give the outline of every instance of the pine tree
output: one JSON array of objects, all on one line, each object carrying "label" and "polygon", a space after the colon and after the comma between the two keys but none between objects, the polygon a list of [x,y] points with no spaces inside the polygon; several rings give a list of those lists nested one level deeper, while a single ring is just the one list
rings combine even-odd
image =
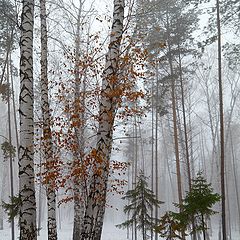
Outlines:
[{"label": "pine tree", "polygon": [[130,190],[127,191],[125,195],[122,199],[130,200],[130,204],[125,206],[124,209],[124,213],[131,215],[130,219],[126,221],[121,224],[117,225],[117,227],[122,228],[126,228],[130,226],[133,226],[136,222],[137,229],[141,229],[142,233],[143,240],[147,238],[146,230],[151,230],[153,225],[156,221],[156,219],[151,216],[151,211],[152,211],[154,207],[159,207],[159,205],[164,202],[158,201],[153,191],[148,188],[147,178],[145,177],[143,172],[140,172],[139,176],[137,177],[137,181],[136,186],[134,189]]}]

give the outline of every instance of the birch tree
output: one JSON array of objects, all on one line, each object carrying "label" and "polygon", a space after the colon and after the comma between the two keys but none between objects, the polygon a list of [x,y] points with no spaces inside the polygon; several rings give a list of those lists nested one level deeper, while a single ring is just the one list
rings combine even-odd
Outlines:
[{"label": "birch tree", "polygon": [[54,180],[54,164],[55,164],[53,152],[52,133],[50,125],[52,125],[50,121],[51,117],[49,106],[49,99],[48,95],[49,91],[48,86],[48,62],[47,55],[48,51],[47,46],[48,48],[47,40],[48,38],[47,33],[46,10],[46,0],[40,0],[40,8],[41,14],[40,12],[41,24],[41,106],[42,110],[43,130],[43,148],[46,167],[47,175],[46,173],[47,195],[48,223],[48,240],[57,240],[56,210],[56,195],[54,187],[55,187]]},{"label": "birch tree", "polygon": [[20,233],[20,240],[24,240],[29,239],[33,240],[37,239],[36,222],[36,201],[35,197],[34,174],[34,129],[33,106],[34,101],[33,96],[33,36],[34,14],[34,0],[23,0],[23,4],[21,20],[20,58],[20,94],[19,98],[20,130],[19,162],[19,196],[21,200],[19,217]]},{"label": "birch tree", "polygon": [[97,134],[97,142],[96,147],[93,152],[95,159],[95,166],[93,170],[93,174],[91,179],[87,201],[83,227],[81,230],[81,240],[100,240],[102,231],[104,213],[105,213],[106,194],[109,171],[109,166],[112,144],[113,127],[117,104],[116,98],[113,93],[116,88],[119,81],[119,77],[120,73],[118,68],[120,52],[120,48],[123,31],[124,9],[124,0],[114,0],[113,21],[111,30],[110,41],[106,58],[106,63],[103,75],[99,111],[99,126]]}]

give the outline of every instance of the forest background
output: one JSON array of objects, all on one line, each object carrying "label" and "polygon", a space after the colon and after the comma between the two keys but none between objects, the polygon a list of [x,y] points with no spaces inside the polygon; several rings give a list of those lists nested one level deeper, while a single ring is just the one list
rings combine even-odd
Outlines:
[{"label": "forest background", "polygon": [[[121,223],[125,218],[122,208],[128,203],[120,199],[128,189],[134,189],[141,171],[147,178],[148,185],[158,200],[164,202],[151,210],[151,218],[159,219],[167,212],[180,210],[175,203],[182,204],[199,171],[221,197],[221,201],[213,207],[218,213],[212,217],[206,216],[207,238],[218,231],[218,239],[234,238],[240,232],[239,167],[238,151],[239,147],[239,34],[240,3],[234,0],[218,1],[179,0],[131,1],[116,0],[112,2],[83,0],[75,1],[41,1],[25,0],[21,3],[5,0],[0,1],[0,65],[1,69],[0,90],[1,97],[0,110],[1,125],[0,130],[1,151],[0,190],[0,229],[8,228],[3,207],[6,203],[19,214],[10,219],[12,240],[18,236],[17,223],[19,218],[20,239],[36,239],[42,228],[47,230],[48,239],[57,239],[57,227],[61,228],[68,220],[73,230],[73,239],[101,239],[103,222]],[[137,240],[137,227],[126,230],[126,237]],[[153,228],[148,231],[152,240],[160,235]]]}]

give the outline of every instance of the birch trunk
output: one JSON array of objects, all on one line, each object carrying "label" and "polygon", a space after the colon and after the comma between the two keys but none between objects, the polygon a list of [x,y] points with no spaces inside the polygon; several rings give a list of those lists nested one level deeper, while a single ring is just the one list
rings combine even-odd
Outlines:
[{"label": "birch trunk", "polygon": [[24,240],[28,239],[35,240],[37,239],[36,223],[36,202],[35,198],[34,173],[34,129],[33,106],[34,101],[33,96],[33,35],[34,13],[34,0],[23,0],[23,6],[21,20],[20,58],[20,90],[19,103],[20,125],[20,135],[19,158],[19,195],[21,199],[20,213],[19,216],[20,236],[20,240]]},{"label": "birch trunk", "polygon": [[[47,70],[48,72],[47,63],[48,65],[47,56],[47,34],[46,11],[46,0],[40,0],[40,9],[41,13],[40,17],[41,19],[41,102],[43,125],[43,143],[44,155],[46,166],[47,174],[54,172],[54,162],[52,144],[52,133],[50,125],[50,121],[51,117],[50,113],[49,104],[48,91],[49,93],[48,84],[48,75]],[[56,195],[54,187],[55,178],[46,176],[48,177],[47,186],[47,198],[48,220],[48,240],[57,240],[56,212]]]},{"label": "birch trunk", "polygon": [[94,171],[90,184],[89,192],[86,205],[86,209],[84,219],[84,225],[81,232],[81,240],[100,240],[102,231],[104,213],[105,213],[106,194],[109,171],[109,166],[112,144],[113,127],[116,109],[116,101],[114,95],[114,89],[118,81],[118,66],[120,51],[120,47],[123,31],[124,7],[124,0],[114,0],[113,23],[110,38],[110,43],[108,48],[108,52],[106,56],[106,63],[105,70],[103,75],[101,96],[99,110],[99,127],[97,135],[96,151]]}]

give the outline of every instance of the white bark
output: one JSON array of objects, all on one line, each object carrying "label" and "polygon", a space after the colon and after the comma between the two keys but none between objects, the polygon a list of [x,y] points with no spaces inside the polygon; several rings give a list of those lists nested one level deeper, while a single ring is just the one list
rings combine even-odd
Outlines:
[{"label": "white bark", "polygon": [[[47,34],[46,11],[46,0],[40,0],[41,20],[41,101],[43,124],[43,138],[44,158],[45,158],[47,174],[55,171],[54,166],[54,162],[52,144],[52,134],[50,124],[50,120],[51,116],[50,114],[48,92],[49,94],[48,83],[48,71],[47,50],[48,52],[47,45]],[[54,187],[55,178],[51,177],[45,176],[48,177],[47,188],[47,196],[48,218],[48,240],[56,240],[57,238],[56,210],[56,195]]]},{"label": "white bark", "polygon": [[19,194],[21,201],[19,221],[20,229],[20,240],[24,240],[28,239],[35,240],[37,239],[36,228],[36,206],[34,180],[34,141],[33,136],[34,132],[33,109],[33,105],[34,101],[33,96],[33,35],[34,13],[34,0],[23,0],[23,5],[21,23],[20,55],[20,95],[19,99],[20,127],[20,136],[19,159]]},{"label": "white bark", "polygon": [[114,0],[114,4],[113,21],[108,52],[106,58],[106,64],[102,82],[102,87],[99,111],[99,127],[97,135],[96,153],[95,160],[94,172],[90,183],[90,187],[86,205],[86,209],[84,219],[84,224],[81,233],[81,240],[100,240],[102,231],[103,221],[105,210],[107,184],[109,172],[109,166],[112,144],[113,125],[117,106],[114,94],[114,89],[119,80],[119,71],[118,66],[120,51],[120,47],[123,31],[124,7],[124,0]]}]

